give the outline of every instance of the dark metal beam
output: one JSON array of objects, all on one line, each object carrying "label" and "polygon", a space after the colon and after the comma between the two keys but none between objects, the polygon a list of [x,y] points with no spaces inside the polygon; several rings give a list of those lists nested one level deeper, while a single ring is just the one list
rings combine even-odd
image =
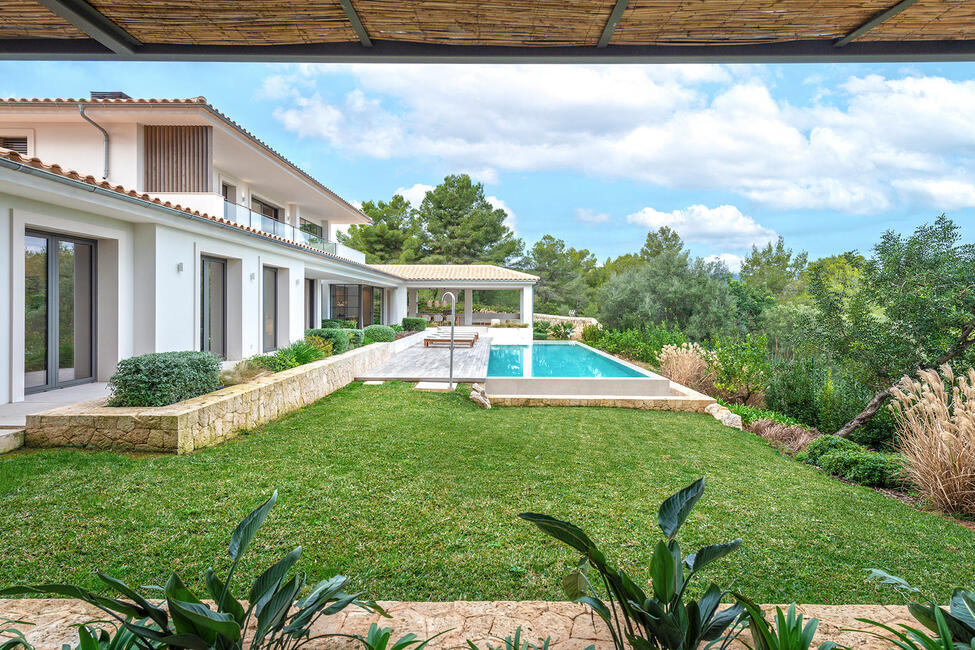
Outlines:
[{"label": "dark metal beam", "polygon": [[372,42],[367,33],[357,13],[350,0],[339,0],[339,1],[349,20],[353,29],[358,36],[363,47],[372,47]]},{"label": "dark metal beam", "polygon": [[618,0],[612,11],[608,19],[598,43],[597,47],[604,48],[608,46],[617,26],[621,19],[623,14],[629,3],[629,0]]},{"label": "dark metal beam", "polygon": [[93,39],[116,53],[130,55],[141,45],[139,41],[83,0],[37,0],[37,2],[87,34]]},{"label": "dark metal beam", "polygon": [[835,43],[835,47],[840,48],[844,47],[870,30],[915,4],[918,0],[901,0],[901,1],[884,11],[877,14],[857,28]]},{"label": "dark metal beam", "polygon": [[869,41],[852,43],[844,48],[834,48],[835,40],[800,41],[750,45],[608,46],[604,48],[584,47],[515,47],[436,45],[375,40],[372,48],[364,48],[357,42],[264,46],[142,45],[131,54],[116,53],[89,39],[0,39],[0,60],[120,60],[292,62],[473,63],[764,63],[975,61],[975,40],[890,42]]}]

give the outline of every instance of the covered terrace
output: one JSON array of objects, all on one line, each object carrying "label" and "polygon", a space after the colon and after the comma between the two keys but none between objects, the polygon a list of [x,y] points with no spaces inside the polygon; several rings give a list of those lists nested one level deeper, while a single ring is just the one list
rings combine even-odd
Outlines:
[{"label": "covered terrace", "polygon": [[[440,297],[444,291],[451,291],[456,297],[458,303],[463,303],[463,311],[458,314],[457,324],[467,326],[489,324],[492,315],[476,315],[473,310],[474,302],[473,291],[478,290],[517,290],[519,294],[519,311],[510,320],[518,320],[523,323],[531,323],[533,316],[533,289],[539,277],[499,266],[478,264],[467,265],[405,264],[372,265],[375,269],[404,278],[407,289],[407,312],[409,317],[418,317],[425,313],[419,299],[419,289],[435,289]],[[449,323],[449,316],[437,322]]]}]

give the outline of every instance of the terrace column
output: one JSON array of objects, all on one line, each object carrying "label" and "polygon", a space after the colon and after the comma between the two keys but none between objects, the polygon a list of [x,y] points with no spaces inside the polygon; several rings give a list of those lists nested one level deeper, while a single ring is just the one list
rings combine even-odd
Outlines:
[{"label": "terrace column", "polygon": [[473,322],[473,290],[469,288],[464,290],[464,326],[471,326]]},{"label": "terrace column", "polygon": [[414,318],[418,315],[418,288],[413,288],[408,290],[408,316]]},{"label": "terrace column", "polygon": [[520,318],[521,322],[531,324],[533,321],[533,286],[529,285],[521,288],[520,313]]},{"label": "terrace column", "polygon": [[392,289],[392,298],[390,308],[390,324],[401,324],[404,317],[409,314],[415,316],[416,312],[415,305],[416,304],[415,289],[411,291],[414,293],[412,311],[408,307],[408,289],[404,286],[399,286]]}]

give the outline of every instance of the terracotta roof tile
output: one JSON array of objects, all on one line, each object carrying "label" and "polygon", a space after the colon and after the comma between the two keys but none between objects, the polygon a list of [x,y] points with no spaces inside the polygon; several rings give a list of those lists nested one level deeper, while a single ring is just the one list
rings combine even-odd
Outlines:
[{"label": "terracotta roof tile", "polygon": [[83,175],[76,171],[63,168],[57,164],[46,163],[35,157],[26,157],[12,150],[0,148],[0,159],[5,159],[21,165],[104,189],[122,195],[134,198],[149,204],[166,208],[235,228],[273,240],[285,243],[322,256],[358,266],[376,269],[374,266],[365,264],[271,234],[225,219],[153,197],[148,194],[142,194],[119,185],[115,185],[103,180],[99,181],[90,175]]},{"label": "terracotta roof tile", "polygon": [[469,265],[398,264],[372,264],[373,268],[400,277],[409,281],[472,281],[535,282],[539,280],[537,276],[494,265],[473,264]]},{"label": "terracotta roof tile", "polygon": [[196,105],[208,111],[294,170],[317,187],[333,197],[348,208],[357,213],[370,224],[372,219],[308,173],[264,141],[212,105],[202,96],[189,98],[0,98],[0,104],[90,104],[127,105]]}]

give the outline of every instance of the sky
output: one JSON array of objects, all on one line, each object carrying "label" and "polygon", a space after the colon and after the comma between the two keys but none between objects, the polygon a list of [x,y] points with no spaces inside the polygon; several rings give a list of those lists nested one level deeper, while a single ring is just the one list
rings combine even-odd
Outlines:
[{"label": "sky", "polygon": [[0,95],[11,97],[87,97],[91,90],[121,90],[134,97],[205,97],[214,105],[351,202],[388,199],[399,192],[417,206],[424,193],[450,173],[467,173],[484,184],[489,201],[509,212],[508,222],[529,246],[547,233],[603,259],[639,250],[648,231],[666,225],[678,231],[695,255],[720,258],[734,271],[753,245],[762,246],[782,236],[792,249],[808,251],[811,259],[853,250],[867,252],[887,228],[905,233],[945,212],[960,225],[965,241],[975,241],[975,64],[624,65],[441,65],[45,62],[0,62]]}]

